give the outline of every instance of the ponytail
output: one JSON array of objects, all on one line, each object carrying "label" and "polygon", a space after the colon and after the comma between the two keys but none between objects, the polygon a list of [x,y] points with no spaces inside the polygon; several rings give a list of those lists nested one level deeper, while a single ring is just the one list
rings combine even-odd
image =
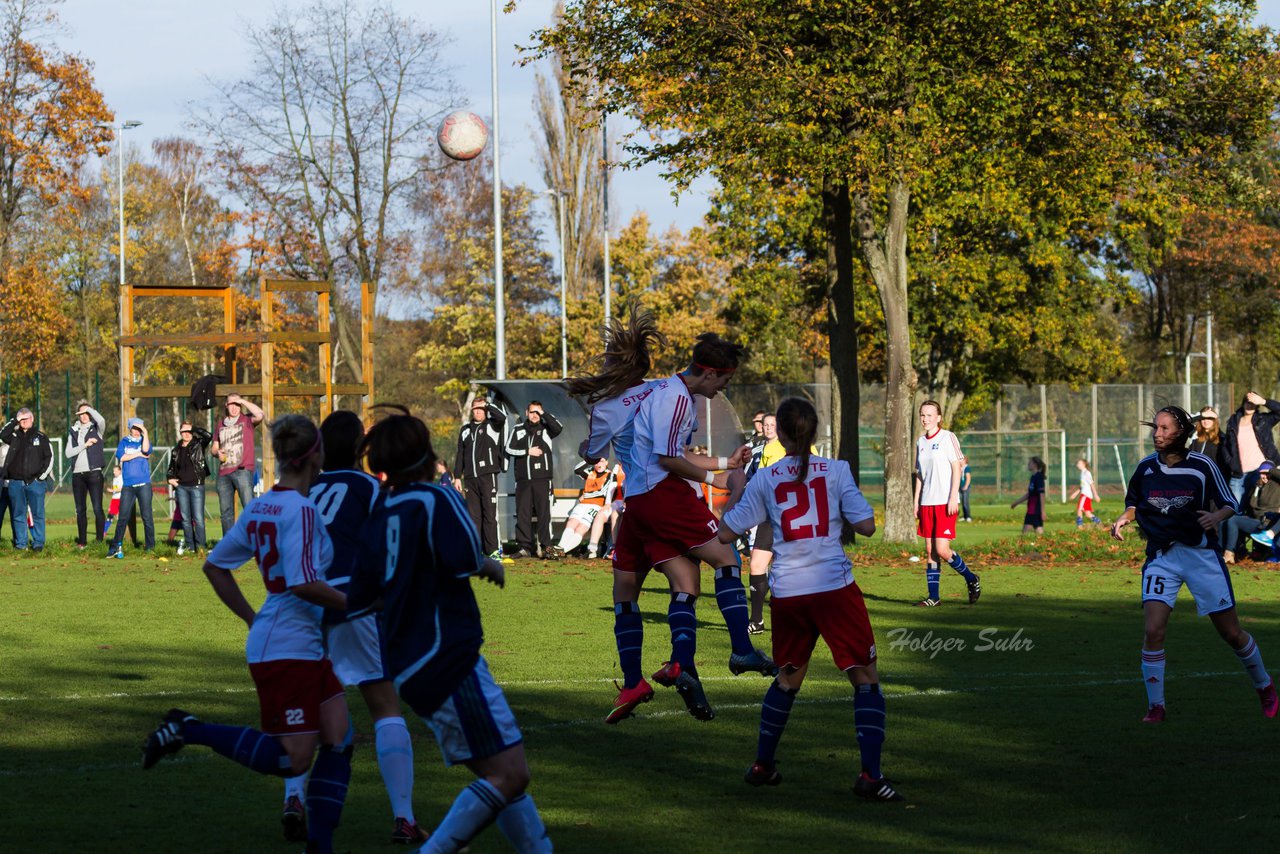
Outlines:
[{"label": "ponytail", "polygon": [[783,400],[777,411],[776,418],[778,431],[794,442],[799,463],[796,482],[805,482],[809,471],[811,451],[817,433],[818,421],[816,410],[810,402],[801,398],[792,397]]}]

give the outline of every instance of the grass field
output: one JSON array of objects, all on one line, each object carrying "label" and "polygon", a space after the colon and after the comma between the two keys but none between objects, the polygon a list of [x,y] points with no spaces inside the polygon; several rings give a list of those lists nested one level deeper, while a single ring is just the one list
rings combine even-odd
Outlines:
[{"label": "grass field", "polygon": [[[979,506],[977,523],[962,527],[959,549],[1009,558],[975,565],[985,587],[979,606],[962,605],[963,586],[951,572],[943,578],[944,607],[926,610],[910,607],[923,593],[922,567],[873,542],[876,561],[856,568],[875,625],[889,712],[885,769],[911,801],[907,806],[861,803],[849,791],[858,763],[849,686],[821,646],[778,753],[785,782],[776,789],[751,789],[740,778],[753,757],[764,678],[727,673],[728,638],[710,595],[700,602],[699,665],[718,719],[699,724],[669,690],[615,728],[600,722],[614,695],[615,664],[608,573],[597,564],[523,562],[511,567],[505,591],[477,584],[488,640],[485,652],[525,731],[536,798],[560,852],[895,850],[1194,851],[1265,845],[1280,834],[1276,763],[1280,720],[1266,720],[1237,660],[1185,598],[1169,631],[1169,721],[1158,728],[1138,723],[1146,704],[1138,668],[1141,636],[1136,543],[1085,563],[1038,545],[1000,542],[1019,527],[1011,511]],[[194,747],[144,773],[137,764],[141,739],[169,706],[179,705],[215,722],[256,723],[256,702],[242,656],[243,629],[213,596],[196,561],[167,553],[116,561],[70,547],[69,508],[60,496],[52,504],[51,546],[41,558],[0,548],[0,850],[22,852],[79,848],[114,852],[264,852],[298,850],[278,838],[279,784]],[[338,847],[356,852],[389,851],[390,813],[373,755],[367,714],[351,696],[360,739]],[[1273,668],[1280,669],[1280,575],[1263,564],[1246,564],[1233,572],[1242,617]],[[441,817],[468,773],[444,769],[426,726],[411,724],[415,735],[418,819],[429,827]],[[645,589],[646,670],[658,667],[668,647],[664,582],[656,577]],[[936,652],[901,644],[908,634],[927,642],[959,639],[966,648]],[[978,651],[982,631],[1022,642],[1019,649]],[[1064,543],[1077,534],[1062,509],[1046,543]],[[492,828],[472,848],[477,852],[510,850]],[[238,574],[253,602],[261,600],[261,586],[251,568]],[[1094,552],[1106,554],[1100,532],[1083,532]]]}]

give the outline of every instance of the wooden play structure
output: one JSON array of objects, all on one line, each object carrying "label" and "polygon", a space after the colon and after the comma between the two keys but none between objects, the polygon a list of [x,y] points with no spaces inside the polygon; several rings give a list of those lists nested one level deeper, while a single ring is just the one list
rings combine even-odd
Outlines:
[{"label": "wooden play structure", "polygon": [[[222,347],[223,355],[222,375],[229,381],[218,386],[219,398],[231,393],[257,399],[264,412],[264,424],[274,419],[277,397],[319,398],[321,419],[333,411],[336,395],[359,395],[361,413],[366,419],[373,396],[373,294],[368,282],[361,285],[360,337],[360,360],[365,383],[336,384],[332,382],[335,335],[330,322],[332,283],[260,277],[259,282],[260,321],[258,330],[236,329],[236,290],[228,285],[189,286],[122,285],[120,297],[121,425],[127,423],[135,399],[153,398],[185,398],[191,393],[188,386],[134,384],[134,349],[141,347]],[[135,334],[135,300],[147,297],[164,297],[218,299],[222,302],[223,332]],[[319,382],[312,384],[283,384],[275,382],[275,346],[286,343],[318,345]],[[272,295],[287,292],[317,295],[316,329],[276,329]],[[261,371],[257,382],[241,382],[236,356],[238,344],[260,347]],[[269,483],[274,479],[274,462],[270,442],[260,435],[257,445],[262,449],[263,477]]]}]

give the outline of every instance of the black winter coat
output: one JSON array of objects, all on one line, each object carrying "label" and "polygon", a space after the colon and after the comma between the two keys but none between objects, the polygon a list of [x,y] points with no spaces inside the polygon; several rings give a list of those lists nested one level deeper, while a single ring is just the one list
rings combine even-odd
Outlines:
[{"label": "black winter coat", "polygon": [[[1264,404],[1269,411],[1255,410],[1252,420],[1252,426],[1260,449],[1266,460],[1276,463],[1280,461],[1280,454],[1277,450],[1272,431],[1280,421],[1280,401],[1267,399]],[[1244,400],[1229,419],[1221,440],[1222,467],[1233,477],[1241,477],[1244,473],[1241,468],[1238,447],[1236,440],[1239,422],[1244,413]]]}]

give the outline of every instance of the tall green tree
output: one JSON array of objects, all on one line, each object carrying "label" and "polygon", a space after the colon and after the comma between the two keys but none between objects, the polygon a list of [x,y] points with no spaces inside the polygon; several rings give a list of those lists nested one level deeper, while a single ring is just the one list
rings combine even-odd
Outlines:
[{"label": "tall green tree", "polygon": [[[1207,0],[1085,2],[1081,0],[976,0],[962,5],[934,0],[684,0],[579,0],[567,4],[562,23],[537,34],[541,50],[562,52],[574,70],[595,73],[594,106],[610,113],[627,112],[649,133],[630,139],[634,159],[664,163],[670,176],[684,185],[705,171],[723,177],[759,173],[801,183],[821,198],[828,249],[831,359],[837,399],[845,400],[857,382],[853,265],[859,262],[879,297],[885,330],[886,538],[904,542],[913,536],[911,493],[913,409],[917,384],[910,321],[910,222],[914,213],[940,207],[955,215],[974,202],[1029,247],[1061,244],[1099,229],[1116,197],[1138,168],[1159,169],[1192,160],[1206,170],[1262,135],[1275,100],[1272,51],[1265,33],[1251,25],[1253,4]],[[845,417],[837,425],[841,456],[856,435]]]}]

